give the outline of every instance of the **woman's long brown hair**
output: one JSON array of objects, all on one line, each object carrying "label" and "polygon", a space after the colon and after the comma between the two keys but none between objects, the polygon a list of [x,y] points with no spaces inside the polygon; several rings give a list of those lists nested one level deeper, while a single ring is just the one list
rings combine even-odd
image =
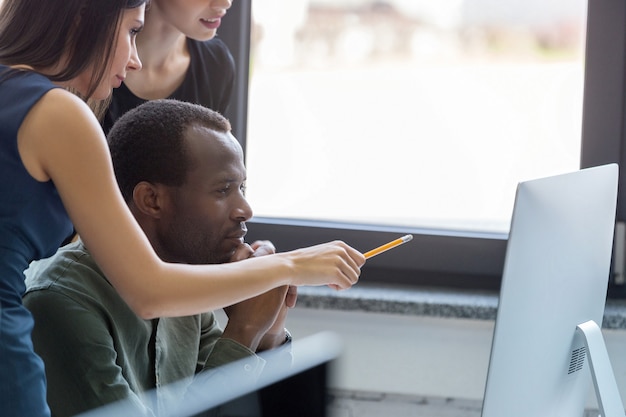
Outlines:
[{"label": "woman's long brown hair", "polygon": [[35,70],[48,69],[59,65],[63,57],[69,58],[56,73],[45,75],[53,81],[66,81],[74,78],[90,67],[94,69],[88,90],[83,98],[89,99],[103,79],[109,67],[116,44],[116,36],[124,10],[135,8],[147,3],[150,0],[4,0],[0,12],[0,64],[11,66],[28,66]]}]

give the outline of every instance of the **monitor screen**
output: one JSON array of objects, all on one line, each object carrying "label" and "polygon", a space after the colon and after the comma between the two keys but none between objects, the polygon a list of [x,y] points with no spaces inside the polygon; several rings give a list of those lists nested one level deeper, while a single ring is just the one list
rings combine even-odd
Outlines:
[{"label": "monitor screen", "polygon": [[[242,374],[241,365],[237,362],[225,365],[213,371],[200,373],[190,380],[185,380],[143,393],[140,405],[136,398],[117,402],[80,414],[80,417],[132,417],[136,416],[185,417],[325,417],[327,413],[327,379],[329,375],[329,368],[340,352],[342,345],[339,336],[331,332],[322,332],[300,339],[295,339],[287,349],[274,349],[259,354],[265,364],[254,379]],[[164,398],[168,398],[167,403],[163,404]],[[163,390],[170,391],[165,396]],[[171,393],[184,393],[177,396]]]},{"label": "monitor screen", "polygon": [[584,337],[577,330],[577,325],[593,320],[599,327],[602,322],[609,278],[616,207],[618,168],[613,164],[521,183],[517,190],[506,256],[483,405],[482,417],[529,417],[582,416],[590,393],[591,379]]}]

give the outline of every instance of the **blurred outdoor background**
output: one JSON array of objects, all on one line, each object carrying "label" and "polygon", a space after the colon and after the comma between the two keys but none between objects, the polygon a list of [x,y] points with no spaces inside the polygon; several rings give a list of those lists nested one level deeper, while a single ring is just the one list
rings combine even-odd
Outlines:
[{"label": "blurred outdoor background", "polygon": [[517,182],[579,169],[583,85],[586,0],[386,0],[253,0],[253,23],[247,148],[248,196],[257,216],[311,219],[472,231],[507,232]]}]

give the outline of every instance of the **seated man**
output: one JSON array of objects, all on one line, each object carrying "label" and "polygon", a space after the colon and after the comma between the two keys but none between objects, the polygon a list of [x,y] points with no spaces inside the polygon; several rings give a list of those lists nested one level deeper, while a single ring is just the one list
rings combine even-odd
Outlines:
[{"label": "seated man", "polygon": [[[225,329],[221,330],[212,312],[194,316],[144,320],[134,314],[106,279],[82,242],[78,241],[62,248],[52,258],[35,263],[27,270],[27,290],[23,301],[35,317],[36,326],[33,332],[34,348],[45,361],[48,384],[48,399],[53,415],[59,417],[72,415],[121,399],[136,399],[137,414],[158,414],[162,403],[158,388],[241,358],[243,373],[255,373],[263,362],[254,352],[279,347],[291,338],[284,328],[287,309],[295,305],[296,287],[282,287],[225,309],[229,319]],[[245,244],[246,223],[253,215],[244,195],[246,175],[241,146],[231,134],[229,122],[219,114],[201,106],[170,100],[149,101],[126,114],[110,132],[109,143],[118,184],[129,207],[159,256],[165,261],[192,264],[232,262],[273,252],[275,248],[267,241]],[[157,387],[156,404],[143,404],[140,393]],[[163,389],[163,395],[185,395]]]}]

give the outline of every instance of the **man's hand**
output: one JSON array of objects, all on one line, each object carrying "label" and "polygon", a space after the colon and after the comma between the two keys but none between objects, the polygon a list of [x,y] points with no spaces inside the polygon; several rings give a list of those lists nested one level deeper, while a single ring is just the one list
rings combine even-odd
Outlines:
[{"label": "man's hand", "polygon": [[266,332],[258,346],[258,351],[268,350],[282,345],[286,341],[285,326],[288,310],[296,305],[297,295],[297,286],[289,286],[286,293],[283,305],[272,327]]},{"label": "man's hand", "polygon": [[[285,339],[284,327],[288,309],[295,306],[297,297],[297,286],[281,286],[260,295],[228,307],[223,308],[229,319],[222,337],[229,338],[249,347],[252,351],[270,349],[283,343]],[[275,253],[275,246],[269,241],[257,241],[250,245],[244,244],[237,248],[231,258],[231,262]]]},{"label": "man's hand", "polygon": [[248,347],[255,352],[258,348],[260,343],[264,336],[274,325],[285,306],[285,302],[288,286],[283,286],[271,290],[263,294],[243,301],[223,309],[228,317],[228,322],[222,336],[236,341]]},{"label": "man's hand", "polygon": [[271,242],[266,240],[256,241],[250,245],[246,243],[239,246],[235,251],[231,257],[230,262],[236,262],[253,257],[257,257],[276,253],[275,252],[275,247]]}]

